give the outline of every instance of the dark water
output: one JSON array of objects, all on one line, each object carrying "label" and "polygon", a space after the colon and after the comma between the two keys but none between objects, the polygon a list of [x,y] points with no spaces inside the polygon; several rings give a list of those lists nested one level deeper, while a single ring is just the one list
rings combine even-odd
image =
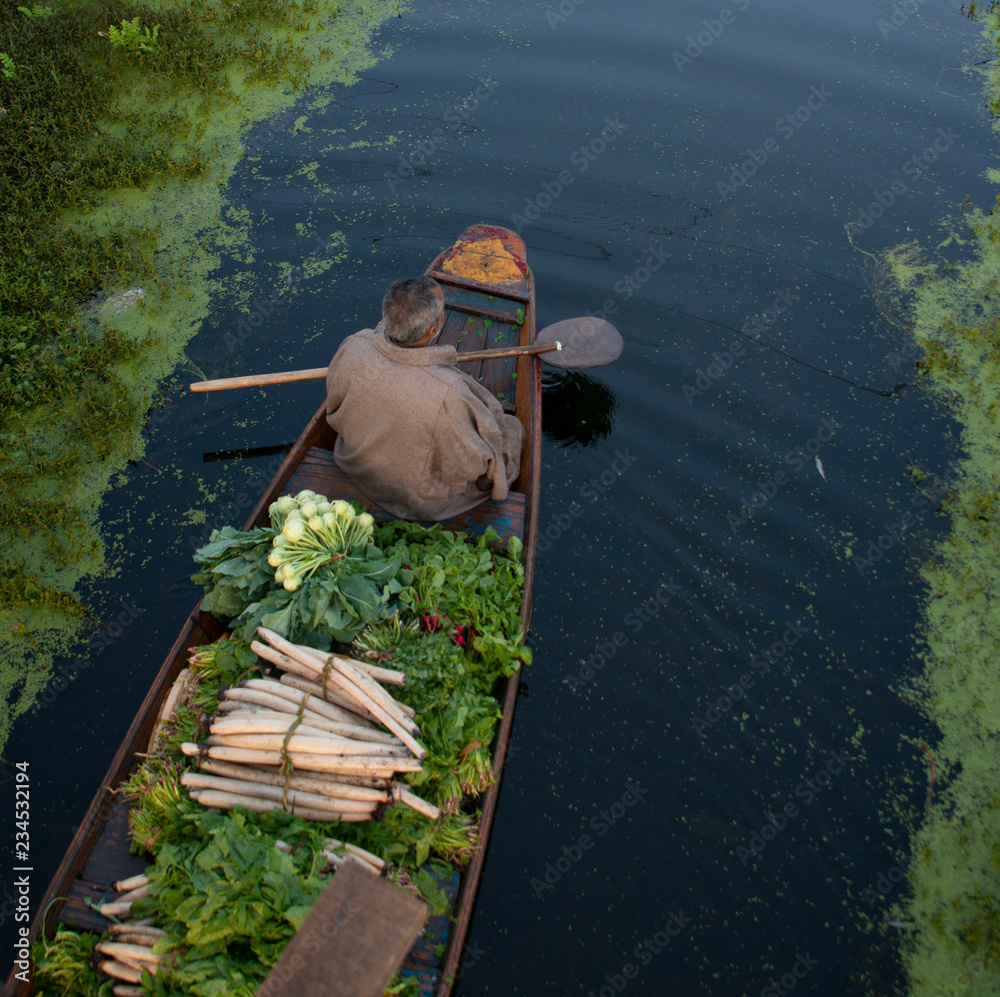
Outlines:
[{"label": "dark water", "polygon": [[[911,462],[943,477],[957,454],[954,428],[916,388],[904,336],[875,307],[873,254],[915,239],[929,247],[966,195],[989,204],[983,173],[994,150],[977,78],[961,68],[981,58],[977,33],[953,4],[928,0],[904,18],[901,5],[862,2],[586,3],[559,7],[486,2],[423,5],[384,35],[396,52],[358,85],[245,163],[229,192],[252,216],[255,260],[224,263],[238,291],[221,297],[188,355],[208,376],[326,364],[342,337],[371,322],[389,279],[418,272],[473,221],[520,226],[537,280],[539,324],[603,309],[626,336],[626,354],[612,368],[546,378],[542,524],[546,531],[534,593],[533,664],[527,674],[460,994],[755,994],[790,972],[798,994],[892,993],[899,982],[888,903],[865,894],[905,853],[910,823],[922,813],[927,786],[923,748],[934,736],[898,689],[916,669],[915,632],[922,589],[916,570],[940,521],[930,511],[896,542],[897,522],[918,495],[907,473]],[[14,733],[7,757],[32,761],[37,892],[41,892],[194,597],[189,554],[208,530],[187,512],[207,508],[207,526],[241,521],[279,457],[202,462],[203,453],[290,442],[322,398],[318,384],[206,396],[183,395],[186,370],[173,377],[144,462],[127,473],[106,506],[113,576],[94,586],[105,620],[142,610],[69,693]],[[312,233],[344,232],[343,261],[290,292],[284,271],[318,256]],[[228,348],[241,308],[271,312],[261,327]],[[888,548],[870,568],[853,561],[881,539]],[[884,37],[877,24],[896,13],[901,26]],[[913,160],[938,140],[935,162]],[[860,215],[881,194],[887,208]]]}]

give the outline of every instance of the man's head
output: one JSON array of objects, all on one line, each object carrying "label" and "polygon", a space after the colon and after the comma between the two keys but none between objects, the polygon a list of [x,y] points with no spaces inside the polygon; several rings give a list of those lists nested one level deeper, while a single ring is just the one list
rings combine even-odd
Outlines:
[{"label": "man's head", "polygon": [[383,300],[382,311],[385,334],[391,342],[403,346],[416,344],[432,330],[436,333],[444,308],[444,297],[441,288],[431,277],[422,276],[392,283]]}]

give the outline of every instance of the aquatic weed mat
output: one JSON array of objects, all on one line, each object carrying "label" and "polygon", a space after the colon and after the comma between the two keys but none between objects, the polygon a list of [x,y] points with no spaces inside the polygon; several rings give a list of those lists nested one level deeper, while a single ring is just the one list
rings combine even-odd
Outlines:
[{"label": "aquatic weed mat", "polygon": [[224,185],[243,154],[242,141],[259,144],[295,126],[290,110],[306,86],[350,82],[381,57],[372,45],[375,29],[399,12],[399,3],[286,3],[273,0],[198,2],[51,2],[0,8],[0,204],[5,205],[0,244],[0,534],[5,552],[0,590],[0,692],[10,705],[0,718],[0,745],[50,677],[52,655],[68,652],[95,622],[73,592],[80,579],[104,571],[106,550],[98,528],[101,498],[117,473],[142,457],[149,412],[165,404],[156,387],[175,366],[208,311],[221,258],[247,254],[249,218],[226,207]]},{"label": "aquatic weed mat", "polygon": [[[932,257],[913,243],[890,249],[882,259],[893,299],[922,352],[918,362],[924,386],[959,423],[964,454],[937,511],[949,520],[950,532],[937,542],[921,573],[928,590],[919,634],[924,669],[909,691],[937,732],[935,744],[920,744],[926,758],[927,795],[924,819],[912,837],[907,896],[895,905],[893,928],[899,931],[908,993],[914,997],[958,992],[974,997],[1000,994],[1000,710],[1000,587],[995,570],[1000,558],[1000,410],[1000,309],[993,294],[1000,275],[1000,200],[988,211],[965,205]],[[1000,72],[995,59],[1000,18],[992,9],[984,19],[984,42],[993,56],[983,68],[991,109],[1000,107]],[[1000,171],[989,170],[988,178],[1000,182]]]}]

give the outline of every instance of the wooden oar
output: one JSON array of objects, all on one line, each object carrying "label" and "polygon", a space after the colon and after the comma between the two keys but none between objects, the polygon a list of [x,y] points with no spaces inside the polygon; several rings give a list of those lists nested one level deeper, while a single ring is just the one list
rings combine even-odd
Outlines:
[{"label": "wooden oar", "polygon": [[[539,332],[534,343],[527,346],[513,346],[458,354],[458,362],[463,363],[524,355],[537,355],[549,365],[567,369],[581,369],[606,365],[616,361],[623,351],[623,340],[617,329],[607,321],[594,317],[580,317],[561,321],[548,326]],[[295,371],[277,372],[194,382],[188,386],[192,393],[285,383],[326,378],[327,366]]]}]

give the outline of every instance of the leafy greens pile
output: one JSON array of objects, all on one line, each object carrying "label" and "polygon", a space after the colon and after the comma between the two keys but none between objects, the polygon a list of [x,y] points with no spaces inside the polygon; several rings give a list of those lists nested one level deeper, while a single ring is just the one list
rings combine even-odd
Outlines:
[{"label": "leafy greens pile", "polygon": [[302,491],[297,497],[284,496],[271,506],[272,526],[245,533],[228,526],[213,533],[208,544],[195,552],[195,560],[205,565],[192,579],[207,588],[201,607],[233,625],[249,642],[261,624],[292,641],[328,650],[333,642],[349,643],[366,625],[391,614],[390,601],[408,579],[400,574],[401,562],[371,542],[372,516],[345,502],[331,503],[311,491]]},{"label": "leafy greens pile", "polygon": [[[133,849],[153,856],[149,898],[136,902],[135,915],[152,915],[168,935],[155,950],[174,959],[170,976],[144,977],[143,989],[152,994],[203,997],[247,997],[254,994],[324,887],[323,840],[332,833],[391,862],[391,879],[421,895],[436,913],[447,909],[439,884],[470,857],[478,839],[474,800],[493,780],[489,749],[500,710],[492,693],[496,682],[530,660],[530,652],[520,645],[523,578],[519,540],[510,540],[506,555],[488,544],[500,540],[491,529],[474,544],[439,528],[399,522],[376,528],[355,509],[327,508],[357,543],[342,544],[328,560],[298,548],[321,497],[302,493],[283,509],[272,507],[272,526],[244,533],[226,526],[195,557],[204,567],[194,579],[208,588],[202,606],[233,625],[234,637],[192,650],[187,696],[162,731],[157,747],[127,782]],[[190,799],[179,778],[194,763],[180,752],[180,744],[204,736],[219,692],[267,668],[247,647],[259,622],[298,642],[327,649],[332,645],[407,672],[407,685],[394,694],[415,709],[427,755],[422,772],[408,777],[421,796],[442,808],[443,816],[434,822],[405,807],[391,807],[380,821],[340,825],[316,824],[286,813],[208,812]],[[95,937],[60,928],[56,941],[35,943],[39,994],[110,994],[85,965]],[[418,992],[415,979],[396,979],[389,992]],[[281,569],[288,562],[296,566],[297,584]],[[292,544],[284,531],[290,521],[307,523],[292,529]],[[290,854],[275,845],[279,839],[291,847]]]}]

